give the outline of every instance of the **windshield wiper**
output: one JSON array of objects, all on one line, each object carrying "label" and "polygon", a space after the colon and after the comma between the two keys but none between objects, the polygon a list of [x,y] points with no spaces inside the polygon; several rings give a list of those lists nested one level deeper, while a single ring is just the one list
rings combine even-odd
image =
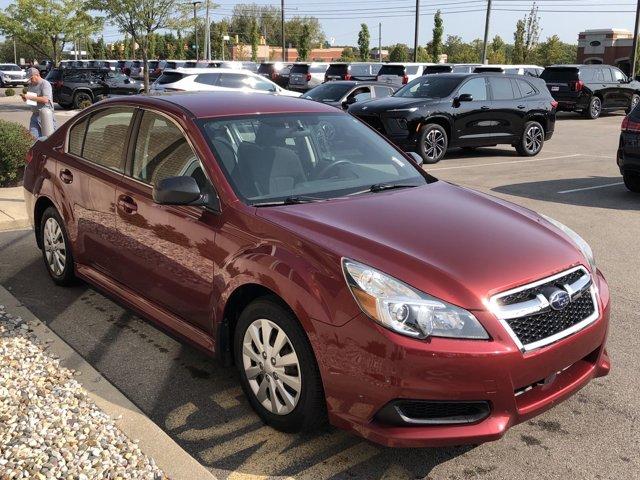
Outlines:
[{"label": "windshield wiper", "polygon": [[394,189],[407,188],[417,187],[419,185],[413,184],[404,184],[382,183],[378,183],[370,186],[369,191],[374,193],[377,192]]},{"label": "windshield wiper", "polygon": [[324,198],[300,195],[295,196],[289,196],[282,200],[278,201],[272,201],[268,202],[256,203],[252,204],[253,206],[258,207],[263,207],[283,205],[293,205],[297,204],[310,203],[314,202],[328,200]]}]

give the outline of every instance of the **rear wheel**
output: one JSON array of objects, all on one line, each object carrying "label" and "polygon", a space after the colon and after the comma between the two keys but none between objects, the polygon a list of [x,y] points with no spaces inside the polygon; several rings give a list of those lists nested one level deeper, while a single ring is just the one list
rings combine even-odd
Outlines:
[{"label": "rear wheel", "polygon": [[83,109],[89,107],[93,103],[92,98],[88,93],[82,92],[77,92],[73,98],[73,107],[76,109]]},{"label": "rear wheel", "polygon": [[635,193],[640,193],[640,174],[634,173],[625,173],[623,176],[624,183],[628,190]]},{"label": "rear wheel", "polygon": [[419,138],[419,144],[420,154],[423,159],[424,163],[431,164],[437,163],[445,156],[448,146],[448,137],[444,128],[437,124],[427,124],[422,127]]},{"label": "rear wheel", "polygon": [[516,146],[517,153],[523,156],[535,156],[542,150],[544,143],[544,130],[541,124],[535,121],[530,121],[525,124],[520,142]]},{"label": "rear wheel", "polygon": [[596,96],[592,96],[589,102],[588,108],[583,112],[585,117],[592,119],[596,119],[599,118],[602,112],[602,102],[600,98]]},{"label": "rear wheel", "polygon": [[234,334],[234,345],[235,361],[240,373],[242,387],[253,408],[266,424],[284,432],[310,431],[326,425],[326,403],[316,360],[308,340],[298,321],[292,313],[279,304],[275,298],[264,297],[249,304],[240,316]]},{"label": "rear wheel", "polygon": [[75,279],[74,268],[74,262],[67,233],[63,221],[58,212],[54,207],[49,207],[44,211],[40,224],[40,236],[42,243],[42,250],[44,263],[51,278],[56,284],[64,286],[72,284]]},{"label": "rear wheel", "polygon": [[635,93],[632,97],[630,105],[626,112],[628,114],[636,108],[636,107],[640,102],[640,95],[636,94]]}]

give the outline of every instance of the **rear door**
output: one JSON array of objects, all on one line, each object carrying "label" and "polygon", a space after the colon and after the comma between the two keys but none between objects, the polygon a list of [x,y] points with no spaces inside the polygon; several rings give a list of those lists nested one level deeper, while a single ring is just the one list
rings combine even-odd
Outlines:
[{"label": "rear door", "polygon": [[517,88],[515,81],[508,77],[500,76],[490,76],[488,80],[492,98],[491,105],[494,114],[492,120],[493,124],[487,129],[504,143],[512,139],[523,129],[523,120],[528,108],[526,99],[519,98],[521,92],[514,92],[514,88]]},{"label": "rear door", "polygon": [[117,247],[114,241],[116,236],[115,205],[115,196],[116,188],[123,176],[127,144],[134,112],[133,107],[112,107],[98,110],[91,115],[82,119],[70,128],[69,141],[64,153],[58,157],[56,176],[62,193],[59,203],[67,206],[62,213],[69,228],[75,259],[78,263],[89,266],[110,276],[114,256],[117,252]]}]

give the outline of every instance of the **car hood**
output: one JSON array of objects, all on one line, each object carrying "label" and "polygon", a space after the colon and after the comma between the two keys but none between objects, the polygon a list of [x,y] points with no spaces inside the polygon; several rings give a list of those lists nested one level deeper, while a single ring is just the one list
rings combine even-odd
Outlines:
[{"label": "car hood", "polygon": [[434,104],[440,103],[443,99],[415,98],[406,98],[389,96],[381,99],[373,99],[365,102],[353,104],[349,109],[349,113],[357,114],[382,113],[396,109],[404,109],[416,107],[419,108]]},{"label": "car hood", "polygon": [[486,299],[491,295],[553,274],[586,261],[566,235],[534,212],[484,194],[439,181],[420,187],[367,194],[321,202],[257,209],[257,215],[283,227],[303,241],[331,252],[334,256],[351,258],[381,270],[427,293],[470,310],[486,309]]}]

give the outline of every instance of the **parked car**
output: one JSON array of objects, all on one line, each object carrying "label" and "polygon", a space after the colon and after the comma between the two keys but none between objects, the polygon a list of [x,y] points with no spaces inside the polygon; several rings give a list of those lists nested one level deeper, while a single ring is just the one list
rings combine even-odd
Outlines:
[{"label": "parked car", "polygon": [[339,108],[346,109],[351,105],[357,102],[361,102],[376,98],[383,98],[393,94],[395,90],[393,86],[382,85],[374,81],[368,81],[338,80],[325,83],[313,88],[302,95],[302,98],[321,102]]},{"label": "parked car", "polygon": [[620,139],[617,154],[617,164],[623,177],[625,185],[629,190],[636,193],[640,193],[640,107],[636,106],[625,118],[622,123]]},{"label": "parked car", "polygon": [[536,156],[542,149],[545,141],[551,139],[554,131],[557,102],[551,96],[542,80],[514,75],[474,74],[441,74],[422,76],[406,85],[390,97],[350,106],[349,112],[356,116],[406,150],[418,152],[425,163],[436,163],[444,157],[448,148],[457,147],[471,148],[501,144],[509,144],[515,147],[521,156]]},{"label": "parked car", "polygon": [[403,63],[384,63],[377,74],[376,81],[400,87],[423,75],[424,71],[427,66],[433,64]]},{"label": "parked car", "polygon": [[260,64],[256,73],[270,80],[283,88],[287,88],[288,84],[288,75],[291,68],[291,64],[280,62],[264,62]]},{"label": "parked car", "polygon": [[217,68],[183,68],[178,70],[165,70],[151,87],[152,92],[179,91],[206,91],[229,90],[240,90],[257,93],[268,93],[285,96],[299,97],[302,93],[285,90],[273,82],[261,76],[245,70]]},{"label": "parked car", "polygon": [[423,71],[423,75],[429,74],[446,73],[472,73],[481,64],[452,64],[441,63],[437,64],[432,64],[425,67]]},{"label": "parked car", "polygon": [[546,83],[552,95],[558,102],[558,109],[562,111],[573,111],[580,112],[587,118],[596,119],[605,111],[625,110],[629,113],[640,101],[640,82],[627,77],[621,70],[615,67],[606,65],[554,65],[546,68],[541,77]]},{"label": "parked car", "polygon": [[20,68],[17,64],[9,63],[0,64],[0,88],[19,85],[28,85],[28,80],[26,76],[26,72]]},{"label": "parked car", "polygon": [[53,100],[65,109],[73,108],[80,109],[88,102],[93,103],[111,95],[132,95],[140,93],[143,88],[142,84],[119,72],[104,68],[69,68],[53,68],[46,78],[52,85],[53,95]]},{"label": "parked car", "polygon": [[27,158],[24,180],[26,204],[47,271],[55,284],[68,285],[76,277],[89,282],[143,316],[237,369],[248,401],[265,423],[284,431],[317,431],[326,421],[386,446],[411,447],[476,444],[500,438],[511,427],[538,415],[583,388],[590,380],[607,374],[611,366],[605,346],[610,312],[609,289],[586,242],[564,225],[513,203],[433,178],[401,150],[351,116],[321,103],[273,96],[219,92],[111,99],[79,113],[44,141],[36,141]]},{"label": "parked car", "polygon": [[331,63],[325,73],[325,82],[329,81],[342,80],[371,81],[375,81],[378,73],[382,65],[381,63],[361,62],[357,62],[347,63],[340,62],[336,63]]},{"label": "parked car", "polygon": [[524,75],[536,77],[540,76],[544,70],[544,67],[533,65],[482,65],[474,68],[474,73],[498,73],[520,75]]},{"label": "parked car", "polygon": [[289,89],[297,91],[304,92],[324,82],[324,77],[329,65],[328,63],[294,63],[291,68],[289,77],[288,86]]}]

